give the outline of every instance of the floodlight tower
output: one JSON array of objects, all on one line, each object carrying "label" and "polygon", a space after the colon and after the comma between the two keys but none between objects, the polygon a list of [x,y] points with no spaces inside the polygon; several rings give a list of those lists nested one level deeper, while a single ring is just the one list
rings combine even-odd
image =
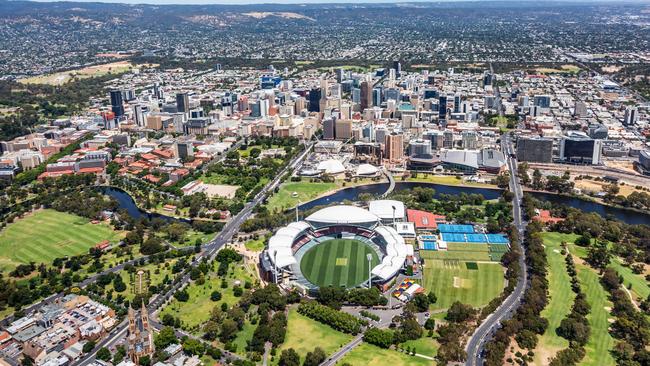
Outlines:
[{"label": "floodlight tower", "polygon": [[368,281],[368,287],[370,290],[371,286],[371,267],[372,255],[369,253],[367,253],[366,258],[367,256],[368,264],[368,276],[369,274]]},{"label": "floodlight tower", "polygon": [[277,249],[275,249],[274,254],[274,281],[277,286],[277,284],[277,264],[277,253],[278,253]]}]

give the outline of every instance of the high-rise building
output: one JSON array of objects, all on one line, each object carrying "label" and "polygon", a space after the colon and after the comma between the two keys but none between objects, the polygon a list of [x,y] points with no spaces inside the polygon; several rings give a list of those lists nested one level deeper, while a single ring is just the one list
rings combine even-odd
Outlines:
[{"label": "high-rise building", "polygon": [[589,164],[600,164],[602,153],[602,140],[596,140],[589,137],[585,134],[580,132],[572,131],[560,140],[560,149],[559,156],[562,161],[574,163]]},{"label": "high-rise building", "polygon": [[112,112],[115,114],[115,118],[118,119],[123,116],[125,112],[123,104],[123,94],[121,90],[111,90],[110,92],[111,108]]},{"label": "high-rise building", "polygon": [[409,143],[409,156],[414,156],[431,155],[432,150],[431,141],[423,139],[418,139],[416,140],[411,140]]},{"label": "high-rise building", "polygon": [[309,92],[309,102],[308,111],[311,112],[320,112],[321,89],[317,88],[312,88]]},{"label": "high-rise building", "polygon": [[462,99],[460,94],[455,94],[454,97],[454,113],[460,113],[461,111],[461,103]]},{"label": "high-rise building", "polygon": [[462,148],[470,150],[474,150],[478,148],[478,135],[476,131],[471,131],[467,130],[461,132],[461,136]]},{"label": "high-rise building", "polygon": [[636,107],[627,107],[625,111],[624,119],[623,124],[626,126],[631,126],[637,123],[638,121],[638,111]]},{"label": "high-rise building", "polygon": [[522,138],[517,139],[517,148],[516,152],[518,161],[523,161],[541,163],[552,163],[553,145],[553,140],[548,138]]},{"label": "high-rise building", "polygon": [[385,156],[389,161],[396,162],[402,160],[404,155],[403,138],[402,134],[391,133],[393,134],[386,135],[385,139]]},{"label": "high-rise building", "polygon": [[547,95],[537,95],[535,96],[534,97],[534,106],[537,106],[541,108],[550,108],[551,100],[551,96]]},{"label": "high-rise building", "polygon": [[338,140],[349,140],[352,136],[352,120],[342,119],[337,119],[335,122],[335,138]]},{"label": "high-rise building", "polygon": [[369,82],[367,81],[363,81],[360,86],[360,106],[361,110],[363,110],[372,107],[372,88]]},{"label": "high-rise building", "polygon": [[176,96],[176,101],[177,111],[183,113],[188,113],[190,108],[189,101],[189,95],[186,93],[177,93]]},{"label": "high-rise building", "polygon": [[336,135],[336,125],[335,118],[331,117],[327,118],[326,118],[322,121],[323,131],[323,139],[327,140],[331,140],[335,139]]},{"label": "high-rise building", "polygon": [[587,110],[586,105],[585,103],[581,101],[577,101],[575,104],[574,112],[574,116],[578,118],[583,118],[587,117]]},{"label": "high-rise building", "polygon": [[443,133],[443,148],[448,149],[450,149],[454,147],[454,135],[452,131],[450,130],[444,130]]},{"label": "high-rise building", "polygon": [[382,89],[380,88],[373,88],[372,94],[373,96],[373,105],[378,106],[380,106],[382,102]]},{"label": "high-rise building", "polygon": [[439,98],[439,110],[438,108],[439,115],[439,119],[446,119],[447,111],[447,97],[444,95],[440,95]]},{"label": "high-rise building", "polygon": [[395,60],[394,62],[393,60],[393,69],[395,69],[396,76],[399,77],[401,76],[401,64],[399,60]]}]

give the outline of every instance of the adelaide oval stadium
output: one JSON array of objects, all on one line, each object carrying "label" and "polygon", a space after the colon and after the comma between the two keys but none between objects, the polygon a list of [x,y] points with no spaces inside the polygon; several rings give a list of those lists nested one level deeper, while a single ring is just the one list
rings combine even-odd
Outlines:
[{"label": "adelaide oval stadium", "polygon": [[[323,286],[338,286],[348,288],[368,286],[368,282],[379,285],[385,284],[398,274],[405,264],[407,257],[413,256],[413,247],[405,241],[392,226],[384,225],[389,219],[370,210],[350,205],[339,205],[324,208],[306,217],[303,221],[296,221],[280,229],[269,239],[267,247],[262,254],[261,265],[273,281],[291,284],[307,291],[311,291]],[[394,201],[373,201],[370,207],[380,208],[382,212],[395,211]],[[403,212],[403,203],[399,208]]]}]

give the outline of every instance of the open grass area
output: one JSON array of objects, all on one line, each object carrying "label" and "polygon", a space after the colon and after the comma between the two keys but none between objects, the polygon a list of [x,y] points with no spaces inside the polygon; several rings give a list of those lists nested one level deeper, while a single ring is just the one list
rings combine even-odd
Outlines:
[{"label": "open grass area", "polygon": [[481,261],[491,261],[490,253],[486,251],[470,251],[454,250],[456,251],[448,250],[447,251],[441,250],[437,251],[425,250],[421,250],[420,255],[423,259],[428,260],[458,260]]},{"label": "open grass area", "polygon": [[74,215],[49,209],[45,209],[31,213],[9,225],[0,232],[0,270],[10,270],[21,264],[32,262],[50,264],[56,258],[87,253],[88,249],[105,240],[116,243],[123,237],[123,233],[114,231],[108,224],[104,223],[93,224],[87,219]]},{"label": "open grass area", "polygon": [[235,352],[241,355],[246,355],[246,350],[247,342],[251,340],[253,336],[255,330],[258,326],[252,324],[247,320],[244,324],[243,329],[237,333],[237,335],[233,342],[237,347]]},{"label": "open grass area", "polygon": [[425,336],[420,338],[416,340],[410,340],[401,344],[401,347],[405,348],[406,347],[415,348],[415,353],[434,358],[437,354],[437,352],[440,345],[434,337],[427,337],[425,332]]},{"label": "open grass area", "polygon": [[250,250],[251,251],[262,251],[264,248],[267,240],[267,236],[261,236],[257,239],[253,239],[246,241],[245,245],[246,249]]},{"label": "open grass area", "polygon": [[82,79],[103,76],[111,73],[116,75],[128,71],[133,65],[128,61],[118,61],[116,62],[99,65],[89,66],[79,69],[59,72],[51,74],[41,75],[23,79],[20,79],[19,82],[25,84],[38,84],[61,85],[75,78]]},{"label": "open grass area", "polygon": [[543,365],[548,364],[550,359],[560,350],[565,348],[570,344],[567,340],[557,335],[556,330],[559,326],[563,318],[570,313],[575,298],[575,294],[571,289],[571,278],[568,274],[566,269],[565,256],[561,254],[561,240],[554,240],[551,235],[550,239],[545,232],[544,237],[545,252],[548,260],[548,270],[547,277],[549,284],[549,301],[545,309],[542,311],[541,316],[549,320],[549,325],[545,332],[539,339],[538,345],[535,351],[535,364]]},{"label": "open grass area", "polygon": [[487,188],[495,188],[497,186],[486,183],[470,181],[465,180],[461,177],[445,175],[437,175],[421,173],[417,173],[415,176],[411,176],[406,179],[406,181],[411,182],[421,182],[437,184],[453,186],[471,186]]},{"label": "open grass area", "polygon": [[581,68],[575,65],[567,64],[563,65],[562,65],[558,68],[554,68],[544,67],[536,68],[535,71],[542,74],[547,74],[570,73],[577,73],[581,71]]},{"label": "open grass area", "polygon": [[[228,285],[228,288],[221,288],[222,279],[214,273],[210,272],[204,284],[200,285],[193,283],[188,286],[189,300],[186,302],[180,302],[175,299],[159,313],[160,318],[165,314],[170,314],[176,317],[180,318],[184,329],[192,331],[197,330],[200,325],[206,322],[209,318],[211,309],[224,303],[231,305],[240,300],[239,297],[234,296],[233,289],[235,281],[239,280],[242,287],[247,280],[253,282],[253,269],[242,263],[230,264],[226,280]],[[210,296],[213,291],[219,291],[222,296],[221,300],[215,302],[210,299]]]},{"label": "open grass area", "polygon": [[300,264],[301,270],[305,277],[315,285],[322,286],[332,285],[337,286],[353,287],[367,281],[369,269],[369,264],[366,257],[368,253],[373,257],[370,265],[370,269],[379,263],[379,259],[376,253],[367,245],[358,240],[340,239],[332,239],[324,242],[308,250],[304,255]]},{"label": "open grass area", "polygon": [[267,206],[270,211],[274,211],[276,209],[284,210],[294,207],[302,202],[307,202],[314,199],[327,192],[334,190],[339,186],[335,183],[311,182],[305,181],[307,182],[288,182],[281,185],[278,192],[274,194],[268,200]]},{"label": "open grass area", "polygon": [[641,301],[647,299],[650,294],[650,287],[643,274],[635,274],[629,267],[625,266],[620,258],[616,258],[611,261],[610,266],[617,271],[619,275],[623,277],[623,286],[627,287],[631,283],[631,288],[629,289],[637,304]]},{"label": "open grass area", "polygon": [[391,349],[383,349],[367,343],[363,343],[356,347],[343,357],[338,363],[342,365],[347,363],[353,366],[385,365],[396,366],[430,366],[434,364],[434,361],[414,356],[410,356]]},{"label": "open grass area", "polygon": [[[352,336],[335,330],[328,326],[311,319],[298,313],[296,307],[289,310],[287,330],[285,341],[281,346],[279,351],[292,348],[301,356],[301,362],[303,361],[307,353],[313,351],[315,347],[320,347],[324,350],[326,354],[330,355],[337,351],[340,347],[350,342],[353,338]],[[273,364],[278,365],[280,351],[275,357]]]},{"label": "open grass area", "polygon": [[440,260],[425,260],[423,272],[423,285],[426,292],[433,291],[439,300],[431,306],[433,310],[450,308],[453,302],[457,301],[477,307],[484,306],[501,293],[504,286],[503,267],[497,263],[477,263],[478,270],[468,269],[466,261],[454,259]]}]

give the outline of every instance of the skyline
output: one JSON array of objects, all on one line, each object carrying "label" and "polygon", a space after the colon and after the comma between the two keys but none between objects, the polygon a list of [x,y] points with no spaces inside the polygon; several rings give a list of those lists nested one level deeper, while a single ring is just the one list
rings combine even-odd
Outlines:
[{"label": "skyline", "polygon": [[[157,5],[264,5],[281,4],[288,5],[319,4],[348,4],[348,0],[191,0],[187,1],[175,0],[75,0],[71,1],[51,0],[27,0],[29,1],[45,3],[65,2],[94,3],[114,3],[138,5],[138,4]],[[498,2],[522,2],[539,3],[539,1],[527,0],[520,1],[516,0],[440,0],[436,1],[424,0],[365,0],[356,4],[422,3],[435,3]],[[543,0],[543,2],[552,3],[620,3],[650,4],[650,0],[626,0],[622,1],[604,0]]]}]

